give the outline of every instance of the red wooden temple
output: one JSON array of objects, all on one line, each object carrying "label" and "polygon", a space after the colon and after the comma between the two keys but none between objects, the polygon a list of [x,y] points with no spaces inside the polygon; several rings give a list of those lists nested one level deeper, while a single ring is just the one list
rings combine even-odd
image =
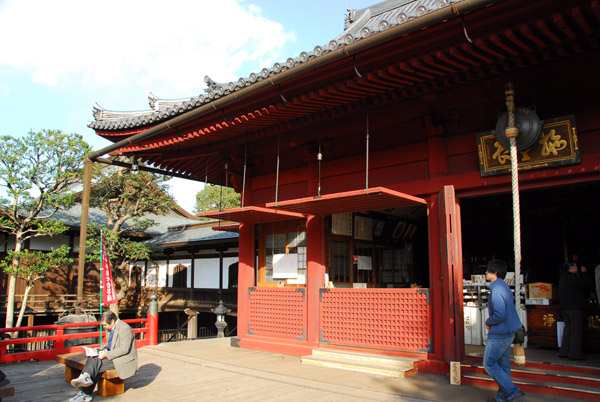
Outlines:
[{"label": "red wooden temple", "polygon": [[[237,344],[242,347],[302,355],[320,346],[416,357],[427,361],[431,370],[447,372],[448,362],[464,358],[463,286],[485,270],[485,262],[494,256],[513,261],[510,156],[495,132],[506,109],[505,87],[510,80],[514,87],[516,104],[527,116],[518,123],[524,133],[534,110],[542,130],[519,152],[523,248],[523,271],[526,282],[556,282],[561,261],[575,254],[590,261],[597,256],[600,190],[600,104],[598,100],[600,53],[600,2],[595,0],[462,0],[417,0],[405,2],[388,1],[348,13],[345,31],[330,42],[234,82],[219,84],[206,77],[207,94],[176,100],[151,99],[151,111],[120,113],[96,107],[92,129],[116,144],[90,156],[93,160],[107,153],[130,156],[152,168],[190,179],[233,187],[244,196],[241,208],[208,214],[239,223],[239,260]],[[592,326],[585,331],[591,339],[600,339],[600,331]],[[538,342],[548,341],[540,331]]]}]

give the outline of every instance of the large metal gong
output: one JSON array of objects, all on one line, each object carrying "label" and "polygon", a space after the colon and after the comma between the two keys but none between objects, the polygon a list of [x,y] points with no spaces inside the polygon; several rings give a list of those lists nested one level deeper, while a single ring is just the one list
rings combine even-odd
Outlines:
[{"label": "large metal gong", "polygon": [[[531,147],[539,137],[542,129],[542,123],[536,113],[531,109],[524,107],[518,107],[515,112],[515,123],[519,130],[519,133],[516,139],[517,150],[522,151]],[[505,132],[508,125],[508,113],[506,112],[498,119],[494,135],[502,147],[506,149],[510,149],[510,141]]]}]

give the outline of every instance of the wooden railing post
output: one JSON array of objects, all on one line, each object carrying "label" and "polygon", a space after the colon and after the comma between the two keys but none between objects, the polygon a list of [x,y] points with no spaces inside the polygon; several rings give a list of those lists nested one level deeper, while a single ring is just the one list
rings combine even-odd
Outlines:
[{"label": "wooden railing post", "polygon": [[64,340],[62,337],[64,334],[64,328],[61,326],[57,326],[56,331],[56,335],[58,338],[54,343],[54,349],[60,354],[64,348]]},{"label": "wooden railing post", "polygon": [[154,346],[158,344],[158,306],[157,299],[158,297],[156,293],[152,293],[150,296],[149,310],[147,316],[148,321],[147,325],[148,330],[149,344],[150,346]]}]

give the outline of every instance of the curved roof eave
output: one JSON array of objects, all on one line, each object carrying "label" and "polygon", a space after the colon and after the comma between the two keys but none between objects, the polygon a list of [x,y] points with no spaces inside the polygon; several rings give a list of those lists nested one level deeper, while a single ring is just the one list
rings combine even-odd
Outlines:
[{"label": "curved roof eave", "polygon": [[162,100],[150,93],[149,102],[153,110],[134,112],[121,112],[111,111],[101,108],[96,104],[94,108],[95,121],[88,122],[88,127],[100,131],[116,131],[129,130],[149,126],[169,119],[228,95],[292,69],[337,50],[338,48],[359,42],[394,27],[420,18],[428,14],[468,0],[389,0],[372,5],[362,10],[349,10],[350,15],[359,16],[353,21],[347,20],[346,29],[338,36],[325,45],[315,47],[313,51],[303,52],[298,57],[285,59],[287,61],[275,63],[271,68],[264,67],[260,72],[253,72],[246,78],[240,77],[237,81],[226,84],[217,84],[206,75],[204,79],[208,86],[205,94],[177,100]]}]

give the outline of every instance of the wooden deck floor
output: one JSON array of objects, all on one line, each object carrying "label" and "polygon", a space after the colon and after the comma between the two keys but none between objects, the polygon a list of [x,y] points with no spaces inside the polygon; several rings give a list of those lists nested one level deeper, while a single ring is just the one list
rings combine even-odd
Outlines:
[{"label": "wooden deck floor", "polygon": [[[103,398],[94,393],[94,401],[118,401],[137,402],[160,401],[333,401],[399,401],[406,402],[429,401],[464,402],[485,400],[494,396],[493,390],[467,386],[450,386],[446,377],[441,375],[421,374],[405,378],[392,378],[300,364],[300,357],[275,354],[231,347],[229,338],[163,344],[139,349],[139,369],[137,375],[126,381],[125,393],[118,396]],[[64,366],[51,362],[25,362],[0,366],[16,389],[16,396],[4,400],[11,402],[43,401],[47,402],[66,401],[78,391],[64,381]],[[564,402],[568,399],[539,395],[528,395],[527,401]]]}]

